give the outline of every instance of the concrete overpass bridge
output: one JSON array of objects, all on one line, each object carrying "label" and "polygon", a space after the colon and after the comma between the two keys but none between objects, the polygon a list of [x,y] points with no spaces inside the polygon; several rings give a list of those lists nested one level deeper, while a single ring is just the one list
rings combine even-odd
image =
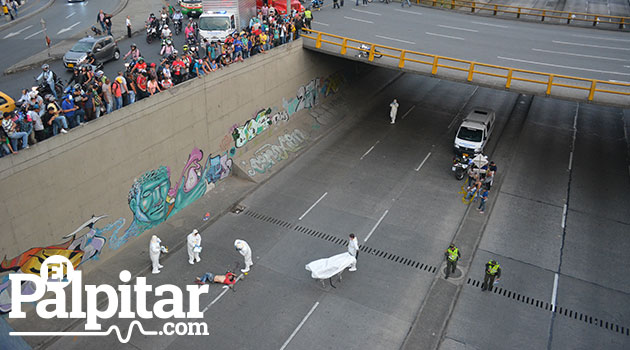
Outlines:
[{"label": "concrete overpass bridge", "polygon": [[[630,104],[630,39],[625,32],[572,27],[560,25],[551,26],[505,19],[480,17],[423,7],[402,8],[396,4],[373,3],[365,7],[349,2],[340,10],[326,8],[315,14],[311,33],[305,36],[304,46],[310,49],[390,68],[500,89],[565,99],[613,105],[627,108]],[[368,46],[363,51],[361,45]]]}]

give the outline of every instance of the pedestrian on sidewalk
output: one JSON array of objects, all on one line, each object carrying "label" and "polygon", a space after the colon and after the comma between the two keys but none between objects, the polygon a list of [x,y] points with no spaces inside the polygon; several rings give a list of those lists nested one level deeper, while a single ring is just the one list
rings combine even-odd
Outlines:
[{"label": "pedestrian on sidewalk", "polygon": [[455,272],[457,264],[457,262],[461,256],[459,250],[454,244],[450,244],[448,248],[445,252],[444,254],[446,258],[447,266],[445,275],[445,279],[449,279],[448,278],[450,274]]},{"label": "pedestrian on sidewalk", "polygon": [[197,229],[194,229],[187,237],[187,249],[189,260],[189,264],[193,265],[195,261],[196,262],[200,262],[200,257],[199,255],[202,249],[201,246],[201,238],[199,233]]},{"label": "pedestrian on sidewalk", "polygon": [[338,8],[336,9],[340,9],[340,7],[338,1],[339,0],[333,0],[333,9]]},{"label": "pedestrian on sidewalk", "polygon": [[[348,249],[348,253],[356,259],[357,259],[358,259],[359,249],[358,240],[355,235],[353,233],[349,234]],[[357,270],[356,265],[356,260],[355,261],[350,267],[349,271],[355,271]]]},{"label": "pedestrian on sidewalk", "polygon": [[496,278],[497,282],[501,276],[501,270],[500,266],[498,262],[494,260],[490,260],[485,266],[485,273],[484,280],[482,284],[482,291],[489,290],[487,291],[492,291],[492,287],[494,283]]},{"label": "pedestrian on sidewalk", "polygon": [[389,124],[395,124],[396,117],[399,104],[397,101],[397,99],[394,99],[390,105],[391,108],[390,113],[391,123]]},{"label": "pedestrian on sidewalk", "polygon": [[234,242],[235,249],[244,257],[245,268],[240,270],[244,273],[245,273],[249,272],[250,268],[253,264],[252,259],[252,254],[251,249],[246,241],[238,239]]},{"label": "pedestrian on sidewalk", "polygon": [[480,204],[478,208],[480,214],[484,214],[486,205],[487,198],[488,200],[489,191],[487,188],[483,188],[482,190],[481,188],[480,200]]},{"label": "pedestrian on sidewalk", "polygon": [[363,0],[363,6],[368,6],[368,0]]},{"label": "pedestrian on sidewalk", "polygon": [[132,33],[131,26],[130,16],[127,16],[125,21],[127,29],[127,34],[128,38],[130,38],[132,37]]},{"label": "pedestrian on sidewalk", "polygon": [[18,9],[19,3],[18,5],[17,1],[13,0],[11,3],[12,8],[15,14],[16,19],[18,16]]},{"label": "pedestrian on sidewalk", "polygon": [[3,4],[2,6],[5,17],[6,19],[6,16],[10,16],[10,19],[11,21],[15,19],[7,4]]},{"label": "pedestrian on sidewalk", "polygon": [[411,6],[410,1],[408,0],[401,0],[401,7],[404,7],[405,1],[406,3],[410,8]]},{"label": "pedestrian on sidewalk", "polygon": [[104,21],[105,25],[108,35],[112,35],[111,29],[112,27],[112,19],[111,21],[112,16],[110,15],[106,15]]},{"label": "pedestrian on sidewalk", "polygon": [[164,267],[159,263],[160,252],[167,252],[167,248],[161,245],[161,240],[155,235],[153,235],[150,242],[149,249],[150,258],[152,263],[152,274],[160,274],[160,269]]},{"label": "pedestrian on sidewalk", "polygon": [[106,30],[105,25],[105,19],[106,15],[102,9],[101,9],[97,15],[97,20],[96,18],[97,23],[99,23],[101,27],[103,32]]}]

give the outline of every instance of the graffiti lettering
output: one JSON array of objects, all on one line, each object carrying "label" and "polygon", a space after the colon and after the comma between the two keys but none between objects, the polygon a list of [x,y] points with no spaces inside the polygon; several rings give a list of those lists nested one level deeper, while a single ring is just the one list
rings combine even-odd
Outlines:
[{"label": "graffiti lettering", "polygon": [[271,108],[261,110],[257,113],[256,117],[248,121],[242,126],[235,128],[232,133],[232,136],[235,142],[235,146],[238,148],[243,147],[247,142],[251,140],[259,134],[265,131],[272,123],[271,119],[269,118],[271,113]]},{"label": "graffiti lettering", "polygon": [[253,157],[250,160],[251,169],[247,170],[250,176],[254,176],[258,173],[264,173],[278,162],[287,159],[289,156],[288,152],[297,152],[302,148],[303,144],[308,137],[300,129],[296,129],[292,132],[279,136],[277,144],[265,144],[255,152]]},{"label": "graffiti lettering", "polygon": [[336,72],[324,80],[322,87],[321,92],[326,98],[330,95],[338,92],[341,87],[345,82],[345,78],[341,72]]}]

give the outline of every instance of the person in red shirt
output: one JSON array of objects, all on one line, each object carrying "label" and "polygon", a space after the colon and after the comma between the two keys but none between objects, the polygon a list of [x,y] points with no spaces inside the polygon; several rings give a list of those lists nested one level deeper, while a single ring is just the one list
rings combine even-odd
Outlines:
[{"label": "person in red shirt", "polygon": [[137,92],[137,100],[141,100],[143,98],[148,96],[147,91],[148,76],[146,71],[145,70],[141,70],[138,75],[136,80]]},{"label": "person in red shirt", "polygon": [[174,83],[177,84],[181,83],[181,82],[185,81],[186,69],[186,68],[185,64],[183,60],[183,56],[179,56],[172,64],[172,70],[174,77]]},{"label": "person in red shirt", "polygon": [[134,67],[132,71],[136,71],[145,70],[147,69],[147,65],[144,60],[145,59],[141,57],[137,60],[139,61],[134,65]]},{"label": "person in red shirt", "polygon": [[228,272],[224,275],[217,275],[207,272],[201,277],[196,277],[195,283],[202,285],[206,283],[216,283],[225,284],[230,286],[236,283],[237,277],[232,272]]}]

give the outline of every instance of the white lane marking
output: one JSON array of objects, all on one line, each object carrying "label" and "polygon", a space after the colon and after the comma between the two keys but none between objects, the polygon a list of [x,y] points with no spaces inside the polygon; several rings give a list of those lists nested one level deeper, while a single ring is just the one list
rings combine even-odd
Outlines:
[{"label": "white lane marking", "polygon": [[593,72],[610,74],[614,74],[630,76],[630,73],[624,73],[609,71],[597,70],[585,68],[576,67],[560,65],[546,63],[531,61],[512,58],[500,56],[497,56],[498,59],[508,60],[513,61],[533,64],[545,66],[549,66],[553,67],[570,69],[577,70]]},{"label": "white lane marking", "polygon": [[582,35],[574,34],[571,36],[577,37],[594,39],[603,40],[615,41],[626,42],[630,42],[630,40],[626,39],[609,38],[605,37],[594,36],[586,35]]},{"label": "white lane marking", "polygon": [[368,14],[373,15],[380,16],[383,14],[377,13],[376,13],[368,11],[356,9],[351,9],[356,12]]},{"label": "white lane marking", "polygon": [[395,11],[397,11],[411,14],[418,15],[422,15],[422,13],[418,12],[411,11],[407,10],[395,9]]},{"label": "white lane marking", "polygon": [[375,36],[383,39],[395,41],[410,44],[414,45],[417,43],[404,40],[388,37],[379,35],[375,35]]},{"label": "white lane marking", "polygon": [[42,33],[43,32],[43,28],[42,30],[40,30],[24,38],[24,40],[27,40],[33,37],[38,34]]},{"label": "white lane marking", "polygon": [[569,163],[568,170],[572,170],[573,155],[573,151],[570,152]]},{"label": "white lane marking", "polygon": [[298,220],[302,220],[319,202],[327,195],[327,192],[325,192],[312,206],[308,208],[308,210],[301,215],[298,219]]},{"label": "white lane marking", "polygon": [[403,119],[414,109],[416,105],[414,105],[400,118]]},{"label": "white lane marking", "polygon": [[464,28],[451,26],[443,25],[437,25],[438,27],[451,29],[464,31],[471,32],[480,32],[477,30],[470,29]]},{"label": "white lane marking", "polygon": [[561,41],[553,40],[552,42],[557,44],[570,45],[577,46],[590,47],[607,49],[616,50],[630,51],[630,48],[619,47],[609,46],[596,45],[590,44],[576,43]]},{"label": "white lane marking", "polygon": [[557,295],[558,279],[559,277],[557,273],[555,273],[554,280],[552,295],[551,299],[551,303],[552,307],[551,310],[553,313],[556,302]]},{"label": "white lane marking", "polygon": [[12,32],[6,35],[3,39],[5,39],[18,35],[34,26],[32,25],[30,25],[16,32]]},{"label": "white lane marking", "polygon": [[325,23],[314,21],[312,22],[315,24],[324,26],[328,26],[330,25]]},{"label": "white lane marking", "polygon": [[357,21],[367,23],[373,24],[374,22],[366,20],[359,19],[351,17],[344,16],[345,19]]},{"label": "white lane marking", "polygon": [[612,80],[608,80],[609,82],[618,83],[626,84],[630,84],[630,82],[626,81]]},{"label": "white lane marking", "polygon": [[383,214],[372,229],[371,230],[364,240],[364,243],[368,241],[368,240],[382,221],[387,214],[389,210],[385,210],[385,211]]},{"label": "white lane marking", "polygon": [[368,155],[375,147],[380,141],[375,141],[377,142],[360,157],[360,160],[364,159],[364,157]]},{"label": "white lane marking", "polygon": [[418,172],[430,156],[431,154],[431,152],[429,152],[422,162],[420,164],[415,170],[417,172]]},{"label": "white lane marking", "polygon": [[280,350],[284,350],[297,333],[301,328],[314,311],[318,306],[320,302],[316,302],[314,305],[300,323],[290,336],[285,342],[280,349]]},{"label": "white lane marking", "polygon": [[425,34],[435,36],[443,37],[453,39],[460,40],[464,40],[464,38],[452,36],[445,35],[428,32],[425,32]]},{"label": "white lane marking", "polygon": [[509,26],[505,25],[492,24],[488,23],[473,21],[470,22],[474,24],[475,24],[488,26],[502,28],[509,28]]},{"label": "white lane marking", "polygon": [[624,59],[607,57],[590,55],[581,54],[566,52],[548,50],[542,49],[532,48],[533,51],[541,52],[558,54],[574,56],[592,58],[600,59],[617,61],[626,62],[630,62],[630,60]]},{"label": "white lane marking", "polygon": [[82,22],[76,22],[76,23],[66,28],[64,28],[58,31],[57,34],[58,35],[65,32],[72,30],[75,26],[79,25]]},{"label": "white lane marking", "polygon": [[71,12],[70,14],[65,17],[67,19],[71,17],[75,14],[77,13],[75,12]]},{"label": "white lane marking", "polygon": [[[202,313],[204,313],[213,305],[230,289],[228,285],[224,286],[223,285],[224,291],[219,294],[215,299],[202,310]],[[243,275],[244,274],[240,274],[237,278],[235,282],[235,283],[242,279]]]},{"label": "white lane marking", "polygon": [[566,223],[566,219],[568,208],[567,204],[565,203],[563,207],[563,214],[562,219],[561,226],[564,230]]}]

